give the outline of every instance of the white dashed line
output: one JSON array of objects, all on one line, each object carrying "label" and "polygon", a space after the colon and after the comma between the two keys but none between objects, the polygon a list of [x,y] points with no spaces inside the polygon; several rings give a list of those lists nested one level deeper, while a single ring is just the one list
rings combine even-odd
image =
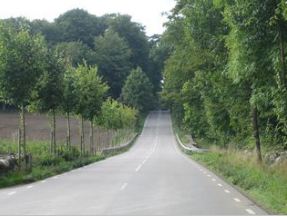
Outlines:
[{"label": "white dashed line", "polygon": [[124,183],[121,187],[120,190],[123,190],[127,187],[128,183]]},{"label": "white dashed line", "polygon": [[41,183],[46,183],[46,180],[42,180]]},{"label": "white dashed line", "polygon": [[212,176],[208,174],[207,176],[210,177]]},{"label": "white dashed line", "polygon": [[225,193],[230,193],[230,191],[226,189],[225,190],[224,189]]},{"label": "white dashed line", "polygon": [[235,200],[233,201],[240,202],[241,200],[237,198],[232,198]]},{"label": "white dashed line", "polygon": [[54,176],[53,179],[58,179],[60,177],[58,176]]},{"label": "white dashed line", "polygon": [[16,191],[11,191],[13,192],[9,192],[8,195],[10,196],[16,194]]},{"label": "white dashed line", "polygon": [[223,185],[219,183],[217,185],[220,187],[224,186]]},{"label": "white dashed line", "polygon": [[217,180],[214,178],[211,180],[215,182]]},{"label": "white dashed line", "polygon": [[33,185],[30,185],[25,188],[29,189],[33,188]]},{"label": "white dashed line", "polygon": [[253,210],[249,209],[246,209],[247,213],[252,214],[250,215],[255,215],[256,214]]},{"label": "white dashed line", "polygon": [[136,169],[135,171],[137,172],[141,169],[142,165],[141,163]]}]

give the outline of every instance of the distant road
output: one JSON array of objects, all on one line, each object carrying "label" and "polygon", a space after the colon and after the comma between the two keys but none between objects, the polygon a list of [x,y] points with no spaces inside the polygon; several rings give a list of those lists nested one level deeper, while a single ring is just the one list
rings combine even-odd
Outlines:
[{"label": "distant road", "polygon": [[188,158],[179,151],[176,145],[175,137],[172,133],[170,115],[166,112],[153,112],[147,118],[143,132],[134,145],[128,152],[82,168],[32,184],[0,190],[0,215],[267,215],[264,211],[214,174]]}]

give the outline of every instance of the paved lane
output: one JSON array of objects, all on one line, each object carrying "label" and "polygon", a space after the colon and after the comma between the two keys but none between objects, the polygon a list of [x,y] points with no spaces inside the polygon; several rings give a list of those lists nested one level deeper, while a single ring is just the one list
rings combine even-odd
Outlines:
[{"label": "paved lane", "polygon": [[0,215],[265,215],[266,213],[214,174],[186,157],[177,149],[175,138],[172,132],[169,112],[152,112],[147,119],[142,134],[137,140],[134,146],[127,152],[73,171],[35,183],[18,187],[4,189],[0,190]]}]

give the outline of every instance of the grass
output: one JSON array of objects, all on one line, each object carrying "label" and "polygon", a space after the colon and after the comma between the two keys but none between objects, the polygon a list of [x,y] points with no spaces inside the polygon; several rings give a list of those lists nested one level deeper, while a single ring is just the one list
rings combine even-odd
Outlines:
[{"label": "grass", "polygon": [[227,179],[227,181],[239,187],[251,198],[263,207],[273,213],[280,214],[287,214],[287,164],[274,167],[269,167],[260,165],[255,161],[256,157],[252,155],[247,155],[243,152],[238,150],[221,150],[213,147],[210,152],[204,153],[195,153],[191,154],[192,158],[200,162],[209,168]]},{"label": "grass", "polygon": [[[271,213],[287,215],[287,163],[274,166],[260,165],[256,160],[256,154],[251,152],[245,152],[232,146],[228,149],[221,149],[217,146],[209,144],[205,139],[199,140],[196,141],[203,147],[209,147],[209,151],[201,153],[189,153],[191,158],[199,162],[224,178],[227,182],[236,186],[258,204]],[[186,144],[185,137],[185,132],[174,125],[174,128],[182,142]],[[249,150],[250,150],[250,147],[244,147]],[[201,145],[203,141],[204,145]]]},{"label": "grass", "polygon": [[75,168],[81,167],[88,164],[101,160],[105,159],[105,157],[100,155],[96,155],[96,156],[81,158],[78,159],[73,161],[66,161],[62,159],[56,163],[52,165],[46,166],[34,166],[31,171],[14,171],[9,173],[4,176],[0,177],[0,187],[6,187],[15,185],[19,184],[28,183],[44,179],[48,177],[56,175],[64,172],[69,171]]}]

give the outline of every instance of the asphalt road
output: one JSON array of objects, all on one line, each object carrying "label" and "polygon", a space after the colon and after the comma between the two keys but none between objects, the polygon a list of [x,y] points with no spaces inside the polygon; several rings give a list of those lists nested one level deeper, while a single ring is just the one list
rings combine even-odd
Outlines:
[{"label": "asphalt road", "polygon": [[127,152],[73,171],[38,182],[27,185],[0,190],[0,215],[267,215],[264,211],[214,174],[190,159],[180,152],[177,147],[175,137],[172,132],[170,117],[168,112],[153,112],[147,118],[143,132],[138,138],[134,146]]}]

